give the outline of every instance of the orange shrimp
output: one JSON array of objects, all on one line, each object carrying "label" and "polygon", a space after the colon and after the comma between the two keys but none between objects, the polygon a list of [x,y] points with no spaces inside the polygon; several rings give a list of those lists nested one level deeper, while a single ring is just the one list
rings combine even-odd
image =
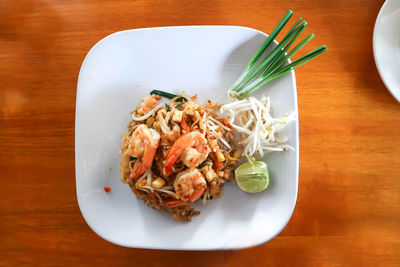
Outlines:
[{"label": "orange shrimp", "polygon": [[174,164],[177,162],[178,158],[189,168],[192,168],[197,166],[205,160],[209,154],[210,150],[207,144],[207,140],[198,132],[194,131],[181,136],[177,139],[169,152],[166,157],[164,171],[164,172],[167,177],[170,173]]},{"label": "orange shrimp", "polygon": [[158,146],[160,141],[160,134],[153,129],[149,129],[146,125],[142,124],[135,129],[129,142],[128,148],[131,156],[138,158],[135,162],[131,172],[130,177],[133,180],[135,180],[145,173],[151,166]]},{"label": "orange shrimp", "polygon": [[170,207],[176,207],[188,204],[194,202],[199,199],[206,189],[207,188],[207,184],[205,179],[201,173],[198,169],[189,169],[179,173],[176,178],[174,184],[174,188],[178,199],[169,199],[164,201],[164,204]]},{"label": "orange shrimp", "polygon": [[156,95],[155,96],[151,96],[145,97],[141,100],[141,103],[137,111],[138,114],[146,114],[151,111],[154,107],[156,107],[158,103],[157,101],[160,100],[160,96]]}]

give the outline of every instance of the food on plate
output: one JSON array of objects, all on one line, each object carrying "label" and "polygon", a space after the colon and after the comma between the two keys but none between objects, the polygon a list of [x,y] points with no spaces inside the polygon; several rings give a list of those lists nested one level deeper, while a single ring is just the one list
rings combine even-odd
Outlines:
[{"label": "food on plate", "polygon": [[243,155],[246,156],[249,161],[254,161],[254,158],[260,158],[264,156],[264,153],[279,151],[294,150],[294,148],[288,145],[284,144],[287,140],[286,138],[281,138],[277,135],[289,123],[295,120],[295,115],[294,111],[290,114],[279,118],[272,117],[270,107],[270,98],[265,96],[258,100],[253,97],[241,100],[238,100],[222,106],[220,109],[221,113],[229,115],[230,119],[229,123],[233,130],[240,136],[238,144],[244,146],[244,151]]},{"label": "food on plate", "polygon": [[[290,50],[289,49],[304,30],[307,22],[300,18],[275,48],[271,47],[274,40],[293,14],[290,9],[269,36],[265,40],[249,62],[241,76],[227,92],[232,101],[223,105],[210,100],[203,105],[195,102],[197,95],[191,96],[182,93],[178,95],[154,89],[149,96],[143,98],[140,104],[132,113],[132,119],[122,139],[120,176],[123,183],[128,183],[134,194],[152,208],[170,212],[177,221],[190,221],[192,217],[200,213],[190,205],[200,199],[204,202],[222,196],[224,182],[235,181],[241,190],[250,193],[257,193],[267,189],[269,182],[268,165],[261,160],[265,153],[295,150],[285,142],[289,141],[278,134],[291,122],[295,120],[295,112],[279,117],[273,117],[271,113],[271,99],[265,96],[258,99],[249,95],[269,82],[288,73],[327,50],[325,44],[290,63],[290,58],[315,36],[311,33]],[[243,155],[247,162],[235,167]],[[163,103],[162,97],[169,99],[169,103]]]},{"label": "food on plate", "polygon": [[[200,199],[204,201],[222,196],[224,182],[234,180],[234,166],[242,155],[233,139],[233,132],[231,127],[225,124],[226,119],[218,114],[219,104],[210,100],[203,105],[194,102],[195,98],[182,94],[177,96],[163,92],[155,91],[159,95],[153,95],[143,98],[140,105],[132,113],[132,119],[122,139],[121,150],[121,171],[120,175],[123,182],[129,184],[134,194],[152,208],[165,210],[173,214],[174,218],[180,221],[190,221],[193,216],[200,213],[190,206],[194,202]],[[161,103],[161,95],[171,98],[168,103]]]}]

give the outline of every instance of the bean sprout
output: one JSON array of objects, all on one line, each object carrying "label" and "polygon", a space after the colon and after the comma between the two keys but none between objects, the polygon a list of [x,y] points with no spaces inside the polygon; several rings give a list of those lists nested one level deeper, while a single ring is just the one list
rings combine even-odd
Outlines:
[{"label": "bean sprout", "polygon": [[255,156],[259,157],[263,157],[265,153],[280,151],[294,150],[294,148],[288,145],[284,145],[288,138],[277,137],[277,133],[283,129],[290,122],[295,120],[295,113],[293,112],[289,115],[279,118],[273,118],[270,113],[270,97],[263,97],[259,100],[253,97],[248,98],[243,100],[237,100],[228,104],[224,105],[219,109],[221,113],[227,112],[231,115],[230,122],[233,129],[242,135],[242,139],[238,143],[244,146],[244,155],[251,161]]}]

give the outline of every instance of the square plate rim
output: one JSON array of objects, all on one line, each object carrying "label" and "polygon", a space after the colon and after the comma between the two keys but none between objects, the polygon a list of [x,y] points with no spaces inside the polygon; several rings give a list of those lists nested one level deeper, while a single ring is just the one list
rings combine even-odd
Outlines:
[{"label": "square plate rim", "polygon": [[[294,96],[294,105],[297,116],[295,122],[296,149],[295,147],[296,159],[296,163],[295,196],[287,220],[283,223],[278,231],[273,235],[260,242],[255,242],[249,245],[229,247],[205,247],[189,248],[171,247],[167,248],[162,246],[147,246],[129,245],[109,238],[105,236],[100,232],[96,230],[94,226],[87,218],[81,207],[80,199],[78,195],[78,178],[77,167],[78,163],[77,158],[77,142],[76,142],[78,131],[77,123],[78,111],[78,104],[80,92],[79,88],[82,72],[85,66],[87,59],[93,52],[99,46],[105,41],[127,32],[148,31],[154,30],[171,29],[198,28],[231,28],[244,29],[259,33],[267,38],[268,34],[256,29],[247,26],[231,25],[185,25],[183,26],[171,26],[149,27],[129,29],[114,32],[102,38],[91,47],[85,56],[80,67],[77,82],[76,96],[75,105],[75,132],[74,144],[75,154],[75,175],[76,191],[75,191],[79,209],[86,223],[92,231],[105,240],[113,244],[129,248],[162,250],[191,251],[216,251],[244,249],[259,246],[268,242],[280,234],[287,225],[292,217],[295,208],[297,203],[299,179],[299,162],[300,160],[299,145],[300,140],[299,135],[299,127],[298,104],[296,79],[294,69],[290,72]],[[279,43],[274,39],[275,44]],[[287,61],[291,62],[290,59]]]}]

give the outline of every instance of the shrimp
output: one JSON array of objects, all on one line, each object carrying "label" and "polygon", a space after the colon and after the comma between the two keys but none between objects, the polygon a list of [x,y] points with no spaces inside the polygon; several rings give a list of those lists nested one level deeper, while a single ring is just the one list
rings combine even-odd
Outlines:
[{"label": "shrimp", "polygon": [[156,131],[147,127],[145,124],[140,124],[133,133],[131,138],[129,142],[128,148],[131,156],[137,158],[131,171],[130,178],[133,180],[135,180],[146,172],[151,166],[158,146],[160,142],[160,134]]},{"label": "shrimp", "polygon": [[192,168],[197,166],[205,160],[209,154],[210,150],[207,144],[207,140],[198,132],[194,131],[181,136],[177,139],[169,152],[166,157],[165,164],[164,172],[167,177],[170,173],[172,168],[179,158],[188,168]]},{"label": "shrimp", "polygon": [[199,199],[206,189],[207,188],[207,184],[205,179],[201,173],[198,169],[189,169],[179,173],[176,178],[174,184],[174,188],[178,199],[169,199],[164,201],[164,204],[170,207],[176,207],[188,204],[194,202]]},{"label": "shrimp", "polygon": [[146,114],[156,107],[158,103],[157,101],[160,100],[160,96],[156,95],[155,96],[151,96],[145,97],[141,100],[141,103],[137,111],[138,114]]}]

